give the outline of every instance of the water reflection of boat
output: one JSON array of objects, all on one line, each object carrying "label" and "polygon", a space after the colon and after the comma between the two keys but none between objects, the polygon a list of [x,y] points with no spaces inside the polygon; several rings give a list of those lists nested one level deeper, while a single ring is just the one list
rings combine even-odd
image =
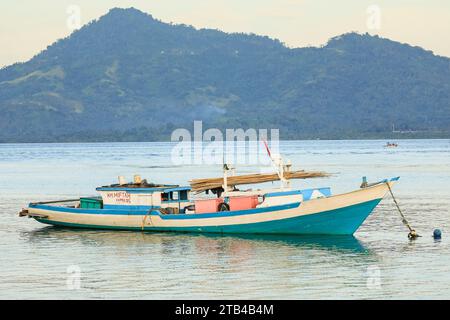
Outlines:
[{"label": "water reflection of boat", "polygon": [[223,235],[221,236],[214,234],[205,234],[200,236],[214,239],[215,238],[220,238],[240,240],[244,240],[256,243],[269,243],[299,247],[308,249],[342,250],[346,251],[363,252],[368,252],[369,250],[356,238],[352,235],[337,235],[333,236],[325,235],[271,235],[262,234],[260,235],[244,234]]},{"label": "water reflection of boat", "polygon": [[159,233],[139,233],[127,231],[113,231],[82,229],[77,230],[52,226],[49,226],[28,232],[23,232],[21,235],[34,243],[77,242],[77,241],[84,245],[90,245],[94,246],[105,245],[114,246],[118,248],[136,245],[152,245],[159,244],[163,246],[173,246],[179,244],[185,244],[190,240],[199,251],[210,252],[213,247],[215,251],[229,250],[228,251],[250,252],[254,246],[276,245],[293,247],[307,249],[314,249],[330,251],[342,251],[363,253],[370,251],[357,239],[351,235],[332,236],[316,235],[258,235],[244,234],[220,235],[212,233],[208,234],[202,234],[196,233],[192,234],[172,233],[163,232]]}]

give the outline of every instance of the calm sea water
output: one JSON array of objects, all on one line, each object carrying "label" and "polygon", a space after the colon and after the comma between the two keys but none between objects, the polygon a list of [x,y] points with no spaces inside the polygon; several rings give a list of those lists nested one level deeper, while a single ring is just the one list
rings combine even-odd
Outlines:
[{"label": "calm sea water", "polygon": [[[185,183],[191,178],[221,175],[221,166],[172,165],[170,159],[171,143],[39,144],[0,144],[0,206],[2,218],[0,225],[0,298],[17,299],[143,298],[148,299],[264,299],[343,299],[450,298],[450,140],[405,140],[395,149],[383,149],[384,141],[282,141],[280,149],[295,165],[308,170],[324,170],[335,174],[332,178],[294,182],[295,187],[331,186],[334,194],[358,188],[363,174],[371,181],[400,175],[401,179],[394,191],[408,219],[423,237],[411,243],[390,198],[385,199],[353,237],[227,236],[74,230],[49,227],[30,219],[17,217],[17,212],[29,202],[95,194],[94,187],[115,182],[119,174],[130,178],[137,172],[150,181],[165,183]],[[440,228],[443,233],[442,241],[435,241],[431,236],[434,228]],[[78,270],[80,274],[80,288],[76,290],[77,282],[70,272]],[[255,167],[243,166],[237,170],[242,173],[255,171]]]}]

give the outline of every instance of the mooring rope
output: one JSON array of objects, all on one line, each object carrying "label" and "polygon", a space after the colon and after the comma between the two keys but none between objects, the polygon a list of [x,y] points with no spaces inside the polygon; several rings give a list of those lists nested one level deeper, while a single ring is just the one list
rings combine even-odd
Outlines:
[{"label": "mooring rope", "polygon": [[150,215],[152,211],[152,210],[151,208],[145,216],[144,214],[144,217],[142,221],[142,231],[144,231],[144,228],[147,217],[149,217],[150,224],[152,227],[152,221]]},{"label": "mooring rope", "polygon": [[410,239],[414,239],[418,237],[420,237],[412,227],[411,227],[406,218],[401,210],[399,205],[395,197],[389,184],[389,182],[386,182],[386,184],[388,188],[394,202],[398,210],[398,211],[402,218],[402,222],[405,226],[406,225],[410,232],[409,231],[408,238]]}]

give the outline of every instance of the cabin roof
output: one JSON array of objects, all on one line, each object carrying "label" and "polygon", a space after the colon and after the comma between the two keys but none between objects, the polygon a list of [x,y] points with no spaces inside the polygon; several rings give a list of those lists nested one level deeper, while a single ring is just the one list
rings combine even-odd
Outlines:
[{"label": "cabin roof", "polygon": [[191,189],[191,187],[189,186],[180,186],[178,187],[171,188],[165,189],[164,188],[164,192],[168,192],[181,191],[190,191]]},{"label": "cabin roof", "polygon": [[122,191],[140,193],[166,192],[183,191],[188,191],[192,188],[188,186],[168,185],[156,185],[152,186],[144,185],[111,185],[109,186],[104,186],[96,188],[97,191]]}]

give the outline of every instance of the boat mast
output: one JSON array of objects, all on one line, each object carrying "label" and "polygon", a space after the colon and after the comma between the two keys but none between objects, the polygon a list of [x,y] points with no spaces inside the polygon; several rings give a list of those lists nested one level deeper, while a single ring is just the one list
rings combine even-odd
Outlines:
[{"label": "boat mast", "polygon": [[224,163],[223,166],[223,182],[224,182],[222,186],[222,187],[225,193],[228,189],[227,172],[229,170],[228,165]]},{"label": "boat mast", "polygon": [[223,183],[222,187],[224,191],[224,195],[225,194],[229,191],[232,191],[232,188],[228,186],[228,171],[231,171],[232,174],[230,175],[234,176],[235,174],[235,168],[225,163],[223,165]]},{"label": "boat mast", "polygon": [[290,188],[290,180],[285,178],[284,172],[290,170],[291,164],[289,160],[288,160],[286,166],[284,163],[282,156],[279,154],[272,156],[271,152],[266,140],[263,140],[266,150],[277,173],[279,177],[281,186],[280,185],[281,189],[288,188]]}]

